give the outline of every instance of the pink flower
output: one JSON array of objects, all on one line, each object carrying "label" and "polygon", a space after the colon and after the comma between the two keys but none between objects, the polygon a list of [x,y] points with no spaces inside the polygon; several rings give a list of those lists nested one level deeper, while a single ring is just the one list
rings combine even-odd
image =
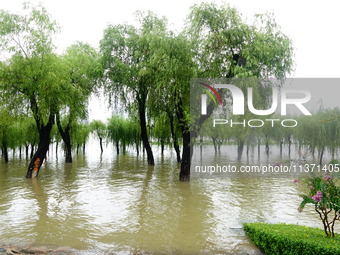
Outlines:
[{"label": "pink flower", "polygon": [[281,163],[278,162],[273,164],[274,168],[276,166],[281,166]]},{"label": "pink flower", "polygon": [[321,191],[317,191],[315,196],[312,197],[313,200],[317,202],[320,202],[322,198],[322,192]]},{"label": "pink flower", "polygon": [[326,181],[332,180],[332,177],[327,175],[325,175],[323,179]]},{"label": "pink flower", "polygon": [[294,183],[298,183],[300,181],[298,179],[294,179],[293,182]]}]

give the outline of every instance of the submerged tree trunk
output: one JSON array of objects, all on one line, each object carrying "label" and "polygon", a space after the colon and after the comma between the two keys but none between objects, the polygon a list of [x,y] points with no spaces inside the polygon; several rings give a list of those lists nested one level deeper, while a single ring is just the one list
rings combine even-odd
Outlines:
[{"label": "submerged tree trunk", "polygon": [[103,148],[102,141],[102,137],[99,137],[100,144],[101,154],[103,153]]},{"label": "submerged tree trunk", "polygon": [[176,153],[177,161],[177,162],[181,162],[180,149],[179,147],[178,140],[174,126],[174,120],[172,115],[169,111],[168,113],[168,115],[170,122],[170,126],[171,134],[173,142],[174,149]]},{"label": "submerged tree trunk", "polygon": [[217,141],[218,151],[220,154],[221,150],[221,146],[223,143],[223,139],[218,139]]},{"label": "submerged tree trunk", "polygon": [[49,121],[47,125],[39,128],[39,142],[37,151],[35,153],[32,158],[28,167],[26,178],[34,178],[38,176],[39,172],[40,169],[43,163],[50,145],[50,135],[53,123],[53,119],[50,117]]},{"label": "submerged tree trunk", "polygon": [[161,155],[165,155],[164,154],[165,140],[163,139],[160,140],[161,146]]},{"label": "submerged tree trunk", "polygon": [[324,151],[325,146],[323,146],[321,151],[320,154],[320,162],[319,163],[321,167],[322,165]]},{"label": "submerged tree trunk", "polygon": [[70,133],[71,121],[71,117],[67,124],[64,130],[63,129],[60,122],[60,117],[59,112],[56,116],[56,120],[58,129],[61,136],[63,140],[65,147],[65,162],[68,163],[72,163],[72,149]]},{"label": "submerged tree trunk", "polygon": [[31,105],[31,109],[36,123],[39,134],[39,141],[38,148],[31,160],[29,164],[27,173],[25,178],[34,178],[38,176],[41,167],[45,159],[48,149],[49,151],[50,139],[50,135],[55,119],[56,111],[51,106],[48,120],[46,124],[44,125],[40,116],[39,111],[38,105],[36,100],[33,96],[30,100]]},{"label": "submerged tree trunk", "polygon": [[214,148],[215,154],[217,153],[217,144],[216,139],[217,141],[217,136],[212,136],[211,139],[212,139]]},{"label": "submerged tree trunk", "polygon": [[289,159],[291,156],[291,145],[292,143],[290,138],[289,136],[288,145],[288,153]]},{"label": "submerged tree trunk", "polygon": [[29,153],[29,145],[27,144],[26,143],[25,148],[26,159],[28,159]]},{"label": "submerged tree trunk", "polygon": [[147,131],[146,119],[145,112],[145,101],[141,99],[138,100],[139,106],[139,115],[141,132],[141,136],[144,148],[145,148],[147,155],[147,160],[149,165],[154,165],[154,159],[152,149],[149,142]]},{"label": "submerged tree trunk", "polygon": [[56,142],[55,153],[56,159],[58,160],[59,159],[58,152],[58,142]]},{"label": "submerged tree trunk", "polygon": [[191,138],[189,130],[188,132],[183,132],[183,141],[182,158],[181,165],[180,176],[179,177],[180,181],[189,181],[190,179],[190,174],[191,160],[193,148],[193,146],[191,143]]},{"label": "submerged tree trunk", "polygon": [[244,141],[243,140],[239,140],[238,142],[237,155],[238,153],[237,160],[239,161],[241,160],[243,152],[244,145]]},{"label": "submerged tree trunk", "polygon": [[283,149],[283,145],[284,141],[282,139],[280,142],[280,158],[282,158]]},{"label": "submerged tree trunk", "polygon": [[267,157],[269,157],[269,139],[267,135],[266,138],[265,149]]},{"label": "submerged tree trunk", "polygon": [[35,144],[32,143],[31,146],[30,158],[32,159],[34,154],[34,150]]},{"label": "submerged tree trunk", "polygon": [[119,141],[116,141],[116,150],[118,156],[120,152],[119,149]]},{"label": "submerged tree trunk", "polygon": [[177,105],[176,113],[182,131],[183,141],[182,157],[180,173],[179,177],[180,181],[190,181],[190,176],[191,160],[193,152],[193,142],[197,137],[201,126],[207,118],[209,118],[213,111],[214,107],[214,102],[210,103],[207,108],[207,115],[201,115],[200,117],[193,126],[193,128],[190,133],[189,123],[186,121],[184,111],[180,100]]},{"label": "submerged tree trunk", "polygon": [[2,143],[2,152],[4,157],[4,161],[7,163],[9,162],[8,151],[7,143],[4,141]]}]

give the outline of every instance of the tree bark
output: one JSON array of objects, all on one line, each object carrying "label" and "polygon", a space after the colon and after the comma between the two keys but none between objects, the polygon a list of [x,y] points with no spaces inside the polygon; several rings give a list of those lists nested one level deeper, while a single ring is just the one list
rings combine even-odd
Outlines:
[{"label": "tree bark", "polygon": [[147,131],[146,121],[145,110],[145,104],[144,100],[140,99],[138,100],[139,106],[139,115],[141,131],[141,136],[143,144],[144,147],[147,153],[147,160],[149,165],[154,165],[154,159],[152,149],[149,142]]},{"label": "tree bark", "polygon": [[118,156],[120,152],[119,149],[119,141],[116,141],[116,150]]},{"label": "tree bark", "polygon": [[7,143],[4,141],[2,143],[2,152],[4,157],[4,161],[7,163],[9,162],[8,153]]},{"label": "tree bark", "polygon": [[38,148],[31,160],[29,164],[27,173],[25,178],[34,178],[38,176],[41,167],[43,163],[50,145],[50,134],[55,120],[56,110],[51,106],[49,116],[46,126],[41,122],[38,105],[34,95],[30,99],[31,109],[33,113],[33,116],[35,120],[39,134],[39,141]]},{"label": "tree bark", "polygon": [[34,150],[35,144],[31,144],[31,148],[30,157],[32,159],[34,154]]},{"label": "tree bark", "polygon": [[193,146],[191,143],[191,138],[189,130],[188,132],[183,132],[183,141],[182,158],[181,165],[180,176],[179,177],[180,181],[189,181],[190,179],[190,171],[192,154],[193,150]]},{"label": "tree bark", "polygon": [[102,137],[99,137],[100,145],[101,153],[103,153],[103,148],[102,141]]},{"label": "tree bark", "polygon": [[65,162],[68,163],[72,163],[72,147],[70,134],[71,122],[71,117],[69,120],[64,130],[62,127],[60,121],[60,116],[58,112],[56,115],[56,121],[59,132],[63,140],[65,147]]},{"label": "tree bark", "polygon": [[28,167],[26,178],[34,178],[38,176],[39,172],[40,169],[43,163],[50,145],[50,134],[53,124],[54,120],[50,117],[48,122],[46,126],[39,128],[39,142],[37,151],[35,153],[32,158]]},{"label": "tree bark", "polygon": [[170,126],[171,134],[173,142],[174,149],[176,153],[177,158],[177,162],[181,162],[180,150],[178,142],[178,140],[174,126],[174,122],[173,115],[169,112],[168,111],[168,115],[170,122]]},{"label": "tree bark", "polygon": [[193,124],[191,131],[190,132],[190,127],[185,118],[184,110],[182,106],[182,101],[178,100],[176,112],[180,127],[182,131],[183,142],[182,157],[180,173],[179,177],[180,181],[190,181],[190,175],[191,161],[193,153],[193,142],[197,137],[201,126],[207,118],[209,118],[213,111],[214,107],[214,102],[210,103],[207,108],[207,115],[201,115],[199,119]]},{"label": "tree bark", "polygon": [[28,159],[29,153],[29,145],[27,144],[26,143],[25,148],[26,159]]}]

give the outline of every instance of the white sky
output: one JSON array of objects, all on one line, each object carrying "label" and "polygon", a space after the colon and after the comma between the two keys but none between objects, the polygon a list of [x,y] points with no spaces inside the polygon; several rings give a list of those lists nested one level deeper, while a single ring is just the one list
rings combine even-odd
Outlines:
[{"label": "white sky", "polygon": [[[309,78],[320,77],[324,78],[333,77],[340,78],[340,67],[337,62],[340,57],[340,16],[339,12],[340,2],[336,0],[325,0],[321,1],[309,0],[234,0],[222,1],[216,1],[216,3],[225,2],[238,9],[246,19],[256,13],[273,12],[283,32],[289,36],[293,41],[295,52],[295,71],[293,77]],[[105,29],[108,24],[130,23],[135,21],[133,15],[136,10],[151,10],[160,15],[166,16],[175,28],[181,29],[184,20],[189,11],[189,7],[196,3],[203,2],[199,0],[175,0],[169,1],[151,0],[47,0],[31,0],[32,3],[42,3],[61,26],[61,32],[55,43],[61,51],[76,41],[82,41],[87,42],[97,47]],[[0,9],[18,12],[22,6],[22,0],[0,0]]]}]

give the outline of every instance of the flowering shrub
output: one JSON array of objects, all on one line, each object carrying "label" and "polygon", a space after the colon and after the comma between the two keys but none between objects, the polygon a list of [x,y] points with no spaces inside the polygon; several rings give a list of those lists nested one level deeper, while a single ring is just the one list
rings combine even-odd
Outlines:
[{"label": "flowering shrub", "polygon": [[[334,228],[335,222],[340,220],[340,187],[336,186],[336,181],[330,176],[327,175],[323,177],[320,176],[306,179],[305,181],[309,190],[307,195],[302,195],[303,199],[299,207],[299,211],[302,211],[306,204],[313,204],[316,212],[318,213],[324,227],[324,231],[327,237],[334,237]],[[295,184],[299,180],[294,180]]]}]

